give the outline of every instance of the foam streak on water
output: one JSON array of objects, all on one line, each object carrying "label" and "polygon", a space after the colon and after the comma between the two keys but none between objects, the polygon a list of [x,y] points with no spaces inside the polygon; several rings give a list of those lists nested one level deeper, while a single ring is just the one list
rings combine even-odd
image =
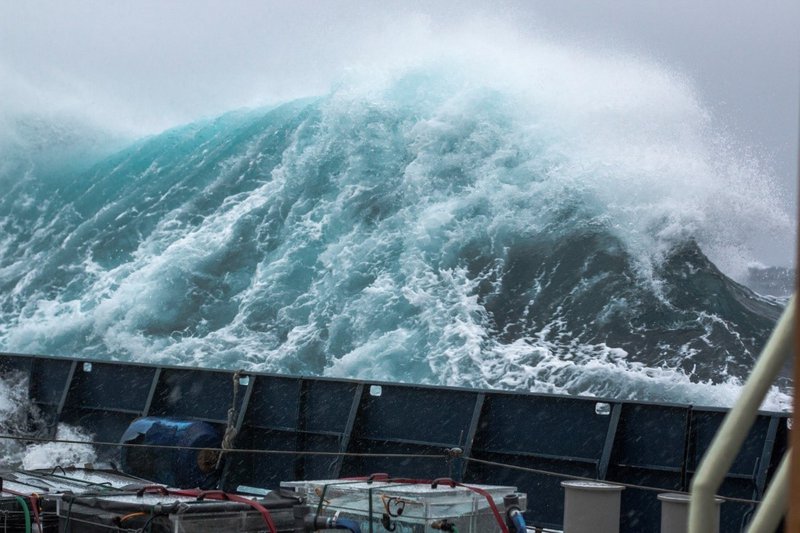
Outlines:
[{"label": "foam streak on water", "polygon": [[[755,224],[764,231],[788,223],[758,166],[736,155],[723,138],[710,134],[708,117],[687,82],[657,66],[629,58],[599,59],[545,46],[520,60],[465,65],[437,62],[394,71],[378,81],[347,83],[326,97],[295,102],[269,110],[234,113],[148,138],[82,172],[48,174],[31,167],[0,202],[0,349],[311,374],[715,404],[730,404],[781,309],[774,301],[761,298],[724,276],[708,256],[732,272],[747,262],[746,244]],[[771,406],[785,399],[777,392]]]}]

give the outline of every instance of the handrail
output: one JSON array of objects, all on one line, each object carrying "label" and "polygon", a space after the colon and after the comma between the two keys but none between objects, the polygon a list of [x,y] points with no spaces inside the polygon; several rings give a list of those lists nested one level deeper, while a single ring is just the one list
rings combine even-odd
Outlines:
[{"label": "handrail", "polygon": [[793,295],[780,318],[743,389],[740,398],[726,416],[703,459],[691,485],[691,495],[688,533],[706,533],[714,531],[715,515],[715,496],[752,426],[755,421],[759,407],[792,351],[794,328],[795,298]]},{"label": "handrail", "polygon": [[756,513],[748,527],[748,533],[773,533],[776,529],[787,510],[789,502],[789,477],[791,448],[785,454],[775,475]]}]

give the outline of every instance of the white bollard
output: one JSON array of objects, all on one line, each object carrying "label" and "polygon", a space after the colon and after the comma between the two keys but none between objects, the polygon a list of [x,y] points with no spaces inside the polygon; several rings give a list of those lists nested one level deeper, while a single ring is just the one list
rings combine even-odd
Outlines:
[{"label": "white bollard", "polygon": [[[687,533],[688,529],[688,523],[689,505],[691,498],[689,494],[673,493],[662,493],[657,496],[661,503],[661,533]],[[716,510],[713,530],[707,533],[719,533],[720,515],[720,506],[723,500],[719,498],[715,498]]]},{"label": "white bollard", "polygon": [[625,487],[602,482],[571,480],[560,483],[565,488],[564,513],[564,533],[619,533],[620,525],[621,492]]}]

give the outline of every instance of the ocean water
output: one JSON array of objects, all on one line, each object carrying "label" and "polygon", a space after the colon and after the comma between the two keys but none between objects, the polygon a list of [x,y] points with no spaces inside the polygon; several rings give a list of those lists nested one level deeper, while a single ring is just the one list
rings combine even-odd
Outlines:
[{"label": "ocean water", "polygon": [[[0,350],[276,372],[723,405],[731,404],[786,301],[760,296],[734,280],[752,262],[745,243],[756,234],[789,224],[762,169],[711,128],[711,119],[686,81],[660,68],[635,63],[618,65],[598,83],[593,69],[564,73],[550,67],[510,81],[440,64],[403,69],[366,82],[343,83],[328,94],[261,109],[237,111],[121,145],[67,126],[29,122],[4,148],[0,203]],[[776,388],[766,407],[783,408],[788,397]]]}]

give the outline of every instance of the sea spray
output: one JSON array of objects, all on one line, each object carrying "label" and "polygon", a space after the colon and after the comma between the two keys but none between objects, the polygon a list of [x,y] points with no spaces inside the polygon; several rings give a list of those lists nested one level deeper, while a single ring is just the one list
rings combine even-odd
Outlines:
[{"label": "sea spray", "polygon": [[737,390],[780,312],[780,306],[732,281],[708,257],[729,265],[746,264],[740,232],[746,220],[767,227],[784,224],[766,180],[710,133],[708,117],[686,81],[649,64],[573,58],[559,72],[544,50],[531,76],[508,75],[509,63],[492,67],[495,77],[481,76],[481,69],[433,64],[398,72],[376,82],[345,84],[326,97],[297,101],[271,109],[237,112],[147,138],[83,171],[66,175],[55,187],[41,187],[34,171],[0,202],[0,223],[4,236],[0,250],[0,348],[5,350],[442,384],[509,388],[698,403],[729,404]]}]

